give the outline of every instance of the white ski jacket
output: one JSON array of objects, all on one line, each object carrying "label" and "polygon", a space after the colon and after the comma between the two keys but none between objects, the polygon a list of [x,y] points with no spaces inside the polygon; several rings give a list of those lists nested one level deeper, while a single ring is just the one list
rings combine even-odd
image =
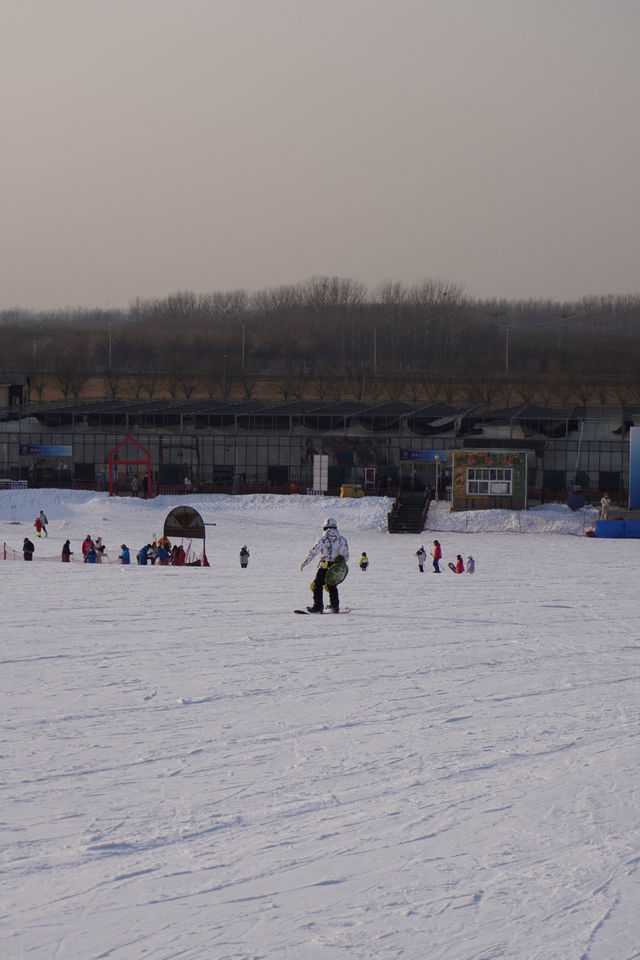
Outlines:
[{"label": "white ski jacket", "polygon": [[317,540],[300,566],[301,569],[305,566],[316,556],[320,553],[320,563],[335,560],[337,556],[342,555],[347,562],[349,558],[349,552],[348,543],[345,537],[339,534],[338,530],[334,528],[330,528]]}]

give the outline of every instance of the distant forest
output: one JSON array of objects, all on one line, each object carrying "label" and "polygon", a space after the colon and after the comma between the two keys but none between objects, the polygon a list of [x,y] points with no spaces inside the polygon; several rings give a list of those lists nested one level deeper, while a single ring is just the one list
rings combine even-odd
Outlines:
[{"label": "distant forest", "polygon": [[516,402],[567,403],[640,402],[640,296],[586,297],[578,302],[471,300],[457,285],[433,280],[409,287],[395,282],[382,283],[371,295],[359,281],[334,277],[317,277],[303,283],[250,293],[240,290],[200,295],[183,291],[161,299],[137,300],[126,310],[69,309],[31,313],[19,310],[0,310],[0,375],[5,379],[16,373],[29,376],[31,401],[88,396],[185,399],[208,398],[351,399],[375,403],[387,400],[467,402],[510,405]]}]

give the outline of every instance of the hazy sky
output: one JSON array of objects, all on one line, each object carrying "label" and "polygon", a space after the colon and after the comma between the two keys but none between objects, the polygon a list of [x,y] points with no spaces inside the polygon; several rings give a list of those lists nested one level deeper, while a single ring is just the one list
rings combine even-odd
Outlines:
[{"label": "hazy sky", "polygon": [[361,281],[371,290],[387,278],[413,284],[429,278],[458,283],[473,297],[577,299],[586,294],[640,293],[640,125],[638,121],[640,0],[3,0],[0,68],[2,134],[0,308],[125,307],[135,298],[162,297],[182,289],[199,293],[240,288],[250,291],[303,281],[314,275],[336,275]]}]

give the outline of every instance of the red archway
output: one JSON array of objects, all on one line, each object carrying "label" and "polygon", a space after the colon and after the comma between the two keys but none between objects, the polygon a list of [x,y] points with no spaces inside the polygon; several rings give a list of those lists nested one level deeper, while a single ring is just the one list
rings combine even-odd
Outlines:
[{"label": "red archway", "polygon": [[[134,438],[128,435],[115,447],[109,453],[109,496],[117,495],[117,491],[114,490],[113,477],[113,465],[126,464],[124,465],[138,464],[142,464],[146,465],[147,471],[147,495],[150,499],[152,495],[151,464],[151,456],[149,451],[145,448]],[[117,452],[127,443],[133,443],[145,456],[136,458],[121,459],[116,457]]]}]

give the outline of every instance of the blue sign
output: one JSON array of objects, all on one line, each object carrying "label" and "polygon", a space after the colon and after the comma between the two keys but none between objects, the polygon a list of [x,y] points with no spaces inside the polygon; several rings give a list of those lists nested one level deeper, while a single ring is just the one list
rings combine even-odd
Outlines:
[{"label": "blue sign", "polygon": [[19,444],[19,454],[22,456],[41,456],[72,457],[73,451],[72,445]]},{"label": "blue sign", "polygon": [[640,427],[630,427],[630,449],[629,472],[629,509],[640,507]]},{"label": "blue sign", "polygon": [[400,449],[400,461],[425,462],[435,462],[437,460],[444,462],[447,460],[447,452],[444,450],[422,450]]}]

